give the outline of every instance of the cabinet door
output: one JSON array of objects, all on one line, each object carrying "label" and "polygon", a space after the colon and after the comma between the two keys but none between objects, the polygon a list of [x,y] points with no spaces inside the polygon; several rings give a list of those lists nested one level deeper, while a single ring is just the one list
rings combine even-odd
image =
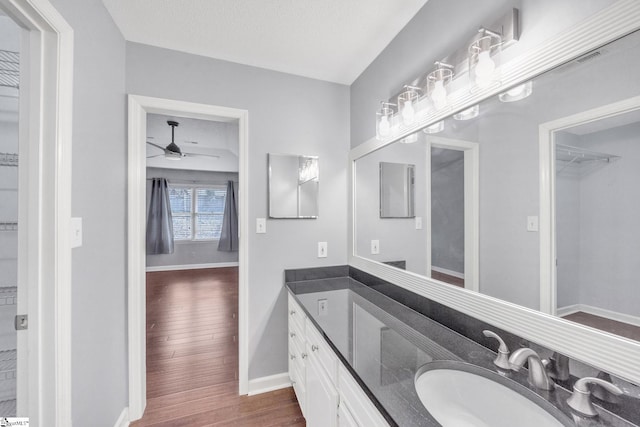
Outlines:
[{"label": "cabinet door", "polygon": [[307,427],[337,427],[338,394],[335,388],[324,372],[318,361],[315,357],[310,356],[306,365],[306,416]]},{"label": "cabinet door", "polygon": [[338,409],[338,427],[360,427],[351,414],[346,403],[347,402],[341,402]]}]

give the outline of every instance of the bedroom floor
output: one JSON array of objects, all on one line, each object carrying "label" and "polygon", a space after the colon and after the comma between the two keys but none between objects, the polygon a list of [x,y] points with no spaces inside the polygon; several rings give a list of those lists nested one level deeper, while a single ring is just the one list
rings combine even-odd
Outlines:
[{"label": "bedroom floor", "polygon": [[640,327],[633,325],[582,312],[578,312],[568,315],[562,317],[565,319],[588,326],[638,341],[640,341]]},{"label": "bedroom floor", "polygon": [[147,273],[147,405],[143,419],[130,424],[134,427],[151,426],[187,426],[191,427],[214,426],[306,426],[292,388],[251,396],[238,396],[238,349],[237,344],[238,268],[223,268]]}]

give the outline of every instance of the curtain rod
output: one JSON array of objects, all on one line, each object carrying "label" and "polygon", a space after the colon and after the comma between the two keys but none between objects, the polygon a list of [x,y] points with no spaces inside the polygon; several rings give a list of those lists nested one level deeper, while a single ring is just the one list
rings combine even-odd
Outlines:
[{"label": "curtain rod", "polygon": [[[169,183],[184,184],[195,184],[208,185],[206,184],[212,185],[210,184],[219,185],[225,185],[227,184],[229,180],[219,181],[220,180],[214,181],[209,181],[187,180],[177,180],[166,178]],[[154,179],[161,178],[165,178],[163,177],[153,177],[151,178],[147,178],[147,181]],[[230,180],[237,184],[240,181],[236,180]]]}]

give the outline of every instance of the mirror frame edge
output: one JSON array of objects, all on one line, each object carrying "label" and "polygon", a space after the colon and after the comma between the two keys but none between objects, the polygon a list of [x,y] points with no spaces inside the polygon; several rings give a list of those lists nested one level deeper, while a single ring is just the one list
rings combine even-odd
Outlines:
[{"label": "mirror frame edge", "polygon": [[451,107],[445,111],[433,112],[418,123],[405,129],[394,138],[380,141],[373,138],[351,149],[349,155],[350,198],[348,219],[350,230],[348,242],[349,265],[411,291],[553,350],[640,385],[640,342],[635,341],[558,318],[545,313],[464,289],[446,286],[432,279],[355,255],[357,233],[355,224],[356,206],[356,160],[370,153],[393,143],[431,124],[448,117],[452,112],[469,107],[500,92],[500,87],[506,87],[526,81],[558,65],[626,35],[640,28],[640,3],[633,0],[619,0],[612,5],[593,15],[567,31],[553,37],[504,65],[503,85],[479,92],[465,94],[452,100]]}]

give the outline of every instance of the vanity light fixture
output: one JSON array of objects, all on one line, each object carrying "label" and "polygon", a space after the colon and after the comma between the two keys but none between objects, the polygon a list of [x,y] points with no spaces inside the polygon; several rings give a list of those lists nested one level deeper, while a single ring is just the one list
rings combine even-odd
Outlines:
[{"label": "vanity light fixture", "polygon": [[421,89],[414,86],[404,85],[403,92],[399,94],[397,100],[398,110],[402,119],[402,123],[406,125],[411,125],[415,121],[416,113],[416,106],[420,96]]},{"label": "vanity light fixture", "polygon": [[443,131],[444,129],[444,120],[435,123],[423,129],[423,132],[427,134],[435,134]]},{"label": "vanity light fixture", "polygon": [[391,134],[392,126],[392,122],[394,111],[394,107],[396,107],[396,104],[388,103],[389,102],[381,102],[381,107],[376,113],[376,135],[377,139],[381,140],[385,138]]},{"label": "vanity light fixture", "polygon": [[435,63],[436,69],[427,75],[427,92],[436,109],[441,109],[447,105],[447,91],[446,86],[450,83],[453,78],[454,72],[454,66],[449,64],[437,61]]},{"label": "vanity light fixture", "polygon": [[496,64],[502,45],[502,36],[498,33],[489,30],[481,27],[479,31],[480,37],[471,43],[468,49],[469,69],[471,80],[475,82],[480,88],[484,88],[490,85],[495,79],[495,74]]},{"label": "vanity light fixture", "polygon": [[525,83],[514,87],[510,89],[505,92],[499,94],[498,97],[501,102],[513,102],[518,101],[524,99],[532,94],[533,85],[533,81],[531,80]]},{"label": "vanity light fixture", "polygon": [[478,116],[479,114],[479,104],[477,104],[473,106],[460,112],[453,115],[453,118],[456,120],[463,121],[472,119]]}]

